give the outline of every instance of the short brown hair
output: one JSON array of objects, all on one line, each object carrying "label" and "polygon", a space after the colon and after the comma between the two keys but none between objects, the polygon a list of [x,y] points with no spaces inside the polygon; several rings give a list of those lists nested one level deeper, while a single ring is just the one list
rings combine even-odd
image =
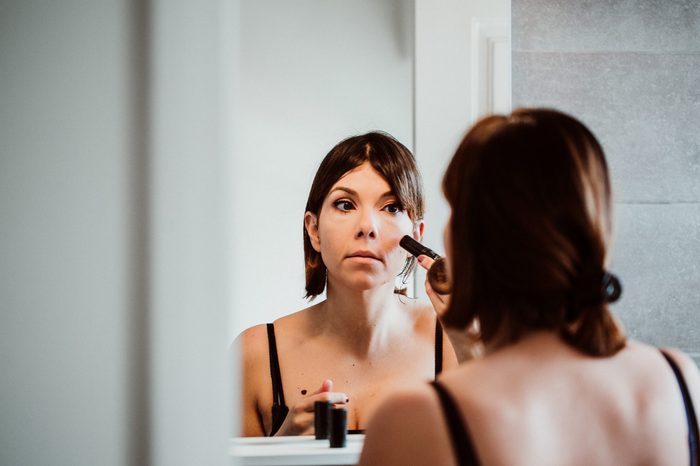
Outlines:
[{"label": "short brown hair", "polygon": [[462,328],[478,321],[481,340],[486,344],[513,342],[529,331],[544,329],[559,331],[565,341],[586,354],[600,356],[613,354],[625,345],[625,337],[611,315],[600,289],[612,227],[610,182],[603,150],[593,134],[579,120],[555,110],[539,109],[520,109],[507,116],[489,116],[477,122],[460,143],[443,179],[443,190],[452,210],[450,230],[451,235],[453,291],[449,308],[443,318],[445,324]]},{"label": "short brown hair", "polygon": [[[371,132],[366,134],[347,138],[332,148],[322,161],[312,183],[307,202],[305,211],[319,215],[324,200],[332,187],[343,175],[367,161],[387,182],[400,203],[414,222],[422,220],[424,212],[424,201],[421,177],[412,154],[406,147],[387,133],[379,132]],[[313,248],[305,226],[303,232],[306,285],[306,298],[312,299],[323,292],[325,288],[327,271],[320,254]],[[408,276],[415,265],[415,258],[409,257],[401,275]]]}]

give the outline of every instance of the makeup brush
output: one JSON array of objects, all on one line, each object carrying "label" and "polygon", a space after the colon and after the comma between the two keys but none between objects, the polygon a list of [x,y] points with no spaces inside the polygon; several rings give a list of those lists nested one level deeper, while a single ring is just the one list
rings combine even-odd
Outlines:
[{"label": "makeup brush", "polygon": [[451,291],[451,284],[448,279],[447,274],[445,259],[435,252],[406,234],[400,241],[399,245],[416,257],[420,255],[426,255],[435,261],[427,273],[428,280],[433,290],[440,294],[449,294]]}]

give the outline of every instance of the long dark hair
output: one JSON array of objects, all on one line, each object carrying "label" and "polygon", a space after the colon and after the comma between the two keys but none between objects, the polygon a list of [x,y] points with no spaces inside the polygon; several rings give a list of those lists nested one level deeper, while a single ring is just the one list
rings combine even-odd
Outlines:
[{"label": "long dark hair", "polygon": [[[412,154],[405,146],[388,134],[381,132],[371,132],[366,134],[347,138],[333,147],[320,164],[311,186],[305,210],[319,216],[323,202],[331,188],[343,175],[367,161],[387,182],[400,203],[414,222],[422,220],[424,211],[424,201],[421,177]],[[312,246],[305,226],[303,230],[306,285],[306,298],[312,299],[323,292],[325,288],[327,271],[320,254]],[[402,271],[402,275],[407,276],[415,266],[415,258],[409,257]]]},{"label": "long dark hair", "polygon": [[602,148],[592,133],[575,118],[557,111],[542,109],[520,109],[507,116],[489,116],[477,122],[460,143],[443,179],[443,191],[452,209],[451,226],[451,275],[453,279],[453,292],[449,308],[443,318],[446,325],[464,327],[478,321],[481,340],[486,344],[513,342],[529,331],[541,329],[557,330],[569,344],[587,354],[601,356],[614,354],[625,345],[625,337],[610,313],[601,285],[605,275],[605,258],[612,233],[611,192],[608,170]]}]

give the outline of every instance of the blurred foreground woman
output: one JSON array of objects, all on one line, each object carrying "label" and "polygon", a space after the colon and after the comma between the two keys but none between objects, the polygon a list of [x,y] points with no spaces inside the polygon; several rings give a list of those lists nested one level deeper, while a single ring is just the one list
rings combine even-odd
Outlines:
[{"label": "blurred foreground woman", "polygon": [[445,233],[446,257],[453,290],[451,297],[431,296],[439,311],[444,325],[476,331],[484,355],[442,375],[432,384],[401,391],[385,402],[371,419],[360,463],[390,465],[442,464],[557,465],[698,464],[698,428],[696,407],[700,404],[700,373],[690,358],[677,350],[661,349],[627,339],[607,306],[621,295],[619,280],[607,270],[612,233],[611,190],[607,166],[601,146],[589,130],[573,117],[552,110],[524,109],[507,116],[493,116],[480,120],[462,140],[444,176],[443,189],[452,211]]}]

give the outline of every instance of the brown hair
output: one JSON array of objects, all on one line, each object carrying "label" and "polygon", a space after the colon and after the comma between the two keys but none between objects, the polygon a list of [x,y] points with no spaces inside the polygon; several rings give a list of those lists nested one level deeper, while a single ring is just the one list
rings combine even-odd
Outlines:
[{"label": "brown hair", "polygon": [[554,110],[538,109],[520,109],[507,116],[490,116],[478,121],[461,142],[444,176],[443,190],[452,210],[450,229],[452,254],[450,263],[453,289],[450,305],[443,319],[446,325],[464,328],[478,321],[481,341],[487,345],[511,342],[530,331],[544,329],[559,331],[565,341],[586,354],[601,356],[614,354],[625,345],[625,337],[611,315],[601,289],[608,243],[612,235],[611,194],[608,170],[602,148],[591,132],[575,118]]},{"label": "brown hair", "polygon": [[[311,186],[305,210],[319,216],[323,202],[332,187],[343,175],[367,161],[387,182],[401,205],[414,222],[421,220],[424,212],[424,203],[421,177],[412,154],[405,146],[388,134],[381,132],[371,132],[366,134],[347,138],[333,147],[320,164]],[[303,230],[306,280],[306,298],[312,299],[324,291],[326,283],[326,268],[319,253],[313,248],[305,226]],[[415,266],[415,258],[409,257],[401,273],[405,278]]]}]

